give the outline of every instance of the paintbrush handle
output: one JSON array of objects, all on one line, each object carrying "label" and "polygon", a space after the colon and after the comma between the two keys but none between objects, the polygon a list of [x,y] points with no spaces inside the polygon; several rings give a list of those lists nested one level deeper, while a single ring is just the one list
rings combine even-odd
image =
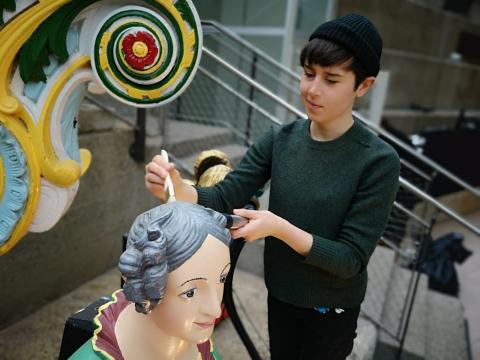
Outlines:
[{"label": "paintbrush handle", "polygon": [[[168,174],[166,178],[165,177],[164,191],[168,190],[168,201],[173,200],[175,200],[175,193],[173,183],[169,174]],[[164,161],[168,164],[169,163],[169,159],[167,151],[162,149],[161,152],[161,156]]]}]

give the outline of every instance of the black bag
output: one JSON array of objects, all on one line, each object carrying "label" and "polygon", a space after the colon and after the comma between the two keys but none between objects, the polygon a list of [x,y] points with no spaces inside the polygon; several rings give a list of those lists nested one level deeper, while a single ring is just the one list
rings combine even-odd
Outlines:
[{"label": "black bag", "polygon": [[459,286],[458,278],[454,264],[456,262],[461,264],[473,253],[462,245],[464,238],[463,234],[456,232],[451,232],[431,242],[427,248],[425,260],[422,266],[421,271],[425,273],[429,276],[429,288],[453,296],[458,296]]}]

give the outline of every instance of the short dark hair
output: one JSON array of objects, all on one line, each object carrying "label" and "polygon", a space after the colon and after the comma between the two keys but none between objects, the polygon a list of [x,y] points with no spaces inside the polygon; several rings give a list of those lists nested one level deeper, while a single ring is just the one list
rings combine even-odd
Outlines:
[{"label": "short dark hair", "polygon": [[314,38],[305,45],[300,54],[300,66],[311,65],[319,65],[323,67],[342,64],[350,61],[347,67],[347,69],[352,71],[355,76],[355,90],[360,85],[367,76],[367,73],[362,64],[344,47],[331,41],[324,39]]}]

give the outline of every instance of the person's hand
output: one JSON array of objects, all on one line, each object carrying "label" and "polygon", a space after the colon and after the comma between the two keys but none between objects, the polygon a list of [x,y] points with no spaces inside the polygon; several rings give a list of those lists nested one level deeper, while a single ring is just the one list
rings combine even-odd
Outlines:
[{"label": "person's hand", "polygon": [[167,163],[159,154],[153,157],[152,161],[147,164],[145,168],[146,172],[145,177],[145,185],[148,191],[149,191],[155,196],[163,201],[167,201],[167,195],[164,189],[165,180],[168,174],[170,175],[176,194],[183,185],[182,179],[179,173],[175,168],[173,163]]},{"label": "person's hand", "polygon": [[258,210],[235,209],[234,214],[247,218],[250,221],[245,225],[237,229],[231,230],[231,234],[234,239],[243,238],[247,241],[253,241],[268,236],[276,236],[281,230],[285,220],[269,211],[264,210],[256,211]]}]

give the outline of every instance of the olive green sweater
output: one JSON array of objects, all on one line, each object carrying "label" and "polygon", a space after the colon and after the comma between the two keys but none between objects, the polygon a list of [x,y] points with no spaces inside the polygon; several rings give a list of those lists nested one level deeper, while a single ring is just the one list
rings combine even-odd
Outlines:
[{"label": "olive green sweater", "polygon": [[397,190],[400,165],[396,151],[365,128],[356,120],[351,128],[337,139],[325,142],[313,140],[309,133],[309,120],[302,119],[267,132],[251,147],[236,169],[214,188],[197,188],[199,204],[224,212],[243,207],[254,193],[271,179],[269,207],[270,211],[313,235],[313,244],[309,254],[305,257],[297,253],[282,241],[273,237],[266,237],[264,258],[265,264],[265,281],[270,294],[282,301],[301,307],[316,307],[347,308],[359,306],[364,299],[367,282],[367,264],[384,229]]}]

